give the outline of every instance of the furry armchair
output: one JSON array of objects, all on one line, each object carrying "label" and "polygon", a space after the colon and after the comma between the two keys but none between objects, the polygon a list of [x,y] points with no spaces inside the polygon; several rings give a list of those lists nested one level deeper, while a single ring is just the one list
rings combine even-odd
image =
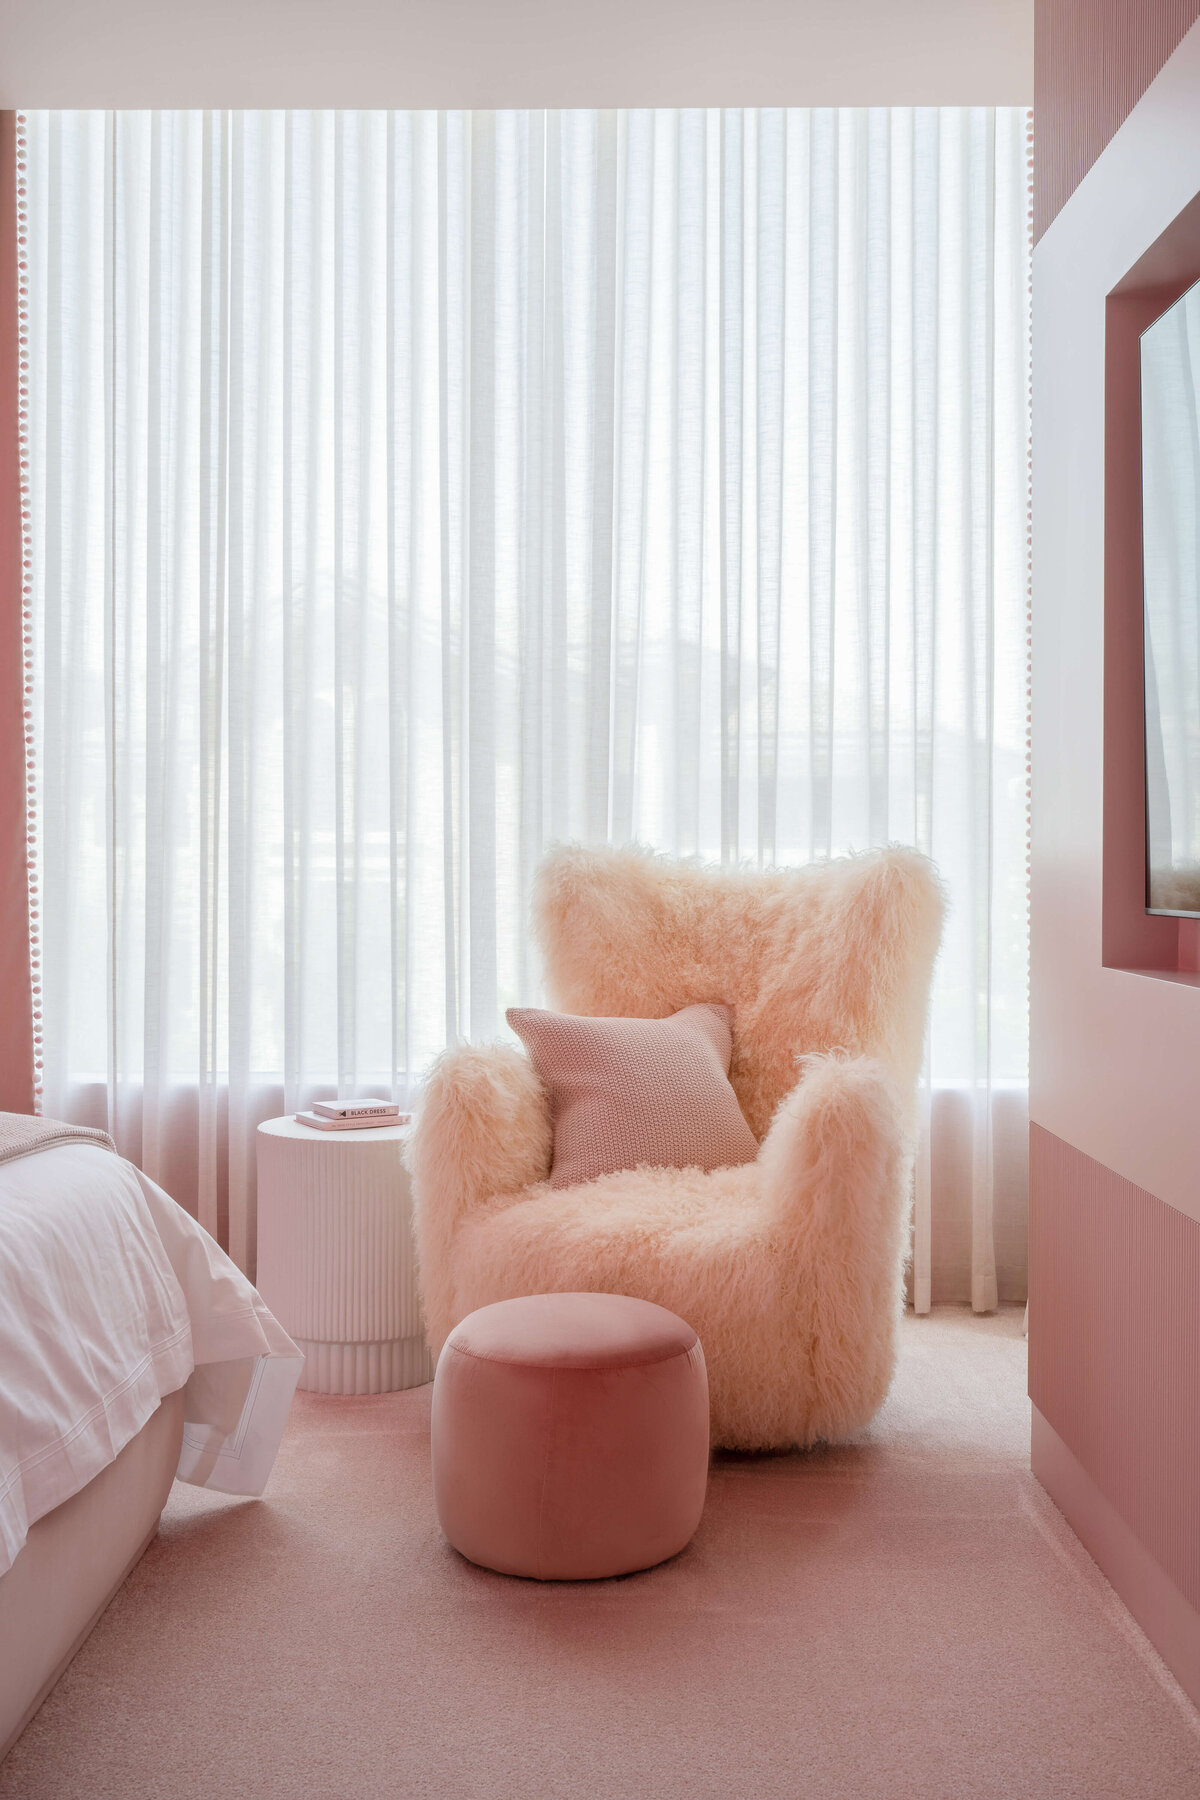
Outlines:
[{"label": "furry armchair", "polygon": [[702,1340],[709,1374],[714,1444],[741,1450],[841,1440],[872,1417],[892,1379],[906,1245],[916,1086],[944,902],[933,869],[918,853],[894,847],[796,870],[721,871],[626,850],[552,852],[539,872],[534,909],[550,993],[559,1009],[582,1015],[662,1017],[695,1002],[721,1000],[733,1013],[732,1085],[760,1147],[756,1163],[716,1172],[641,1168],[554,1192],[547,1186],[553,1137],[545,1093],[523,1053],[504,1046],[451,1049],[434,1066],[409,1150],[426,1324],[435,1353],[460,1317],[489,1301],[546,1291],[612,1291],[654,1300],[688,1319]]}]

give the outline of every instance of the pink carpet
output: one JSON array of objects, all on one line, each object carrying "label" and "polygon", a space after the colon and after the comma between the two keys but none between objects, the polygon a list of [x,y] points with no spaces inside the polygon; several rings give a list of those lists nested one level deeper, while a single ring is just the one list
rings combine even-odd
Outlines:
[{"label": "pink carpet", "polygon": [[463,1563],[441,1541],[431,1507],[427,1443],[429,1391],[351,1401],[300,1395],[267,1500],[244,1503],[176,1487],[159,1537],[0,1771],[3,1800],[377,1800],[395,1795],[447,1800],[729,1800],[1003,1797],[1007,1800],[1195,1800],[1200,1793],[1200,1721],[1027,1471],[1028,1414],[1019,1312],[981,1320],[948,1311],[904,1325],[902,1367],[886,1411],[856,1446],[801,1456],[718,1460],[700,1533],[681,1558],[648,1574],[596,1585],[546,1586],[497,1577]]}]

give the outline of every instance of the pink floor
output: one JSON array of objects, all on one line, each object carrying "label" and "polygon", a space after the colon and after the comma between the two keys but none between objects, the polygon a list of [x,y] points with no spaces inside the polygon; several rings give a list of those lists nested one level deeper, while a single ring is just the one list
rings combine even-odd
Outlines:
[{"label": "pink floor", "polygon": [[1200,1721],[1027,1471],[1028,1414],[1019,1312],[985,1320],[948,1311],[904,1325],[902,1369],[885,1412],[857,1446],[803,1456],[717,1461],[701,1533],[680,1559],[646,1575],[593,1585],[552,1586],[502,1579],[464,1564],[440,1540],[429,1499],[428,1391],[351,1401],[300,1395],[267,1501],[237,1502],[176,1487],[158,1539],[0,1771],[2,1800],[369,1800],[392,1795],[448,1800],[575,1800],[889,1796],[1195,1800],[1200,1793]]}]

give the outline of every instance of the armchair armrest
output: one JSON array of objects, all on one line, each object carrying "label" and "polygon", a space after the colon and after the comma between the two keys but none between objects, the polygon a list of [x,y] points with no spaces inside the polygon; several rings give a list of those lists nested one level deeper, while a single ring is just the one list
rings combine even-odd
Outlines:
[{"label": "armchair armrest", "polygon": [[835,1055],[806,1057],[801,1081],[779,1106],[759,1153],[763,1201],[799,1271],[798,1300],[809,1317],[797,1321],[810,1335],[813,1382],[812,1439],[837,1438],[872,1416],[886,1394],[894,1369],[896,1320],[901,1307],[911,1196],[912,1136],[902,1096],[884,1064],[870,1057]]},{"label": "armchair armrest", "polygon": [[454,1300],[453,1240],[466,1214],[498,1196],[512,1194],[549,1176],[552,1154],[552,1129],[546,1095],[525,1055],[499,1044],[481,1047],[466,1046],[445,1051],[432,1068],[405,1155],[412,1180],[415,1240],[427,1330],[435,1352],[457,1319]]}]

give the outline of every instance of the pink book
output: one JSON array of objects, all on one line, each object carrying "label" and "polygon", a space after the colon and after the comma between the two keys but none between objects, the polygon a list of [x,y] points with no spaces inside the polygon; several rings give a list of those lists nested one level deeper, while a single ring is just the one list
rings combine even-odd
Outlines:
[{"label": "pink book", "polygon": [[359,1117],[333,1117],[323,1116],[311,1111],[299,1111],[294,1116],[296,1121],[314,1129],[330,1131],[371,1129],[386,1126],[395,1126],[408,1123],[412,1115],[405,1113],[372,1114]]}]

